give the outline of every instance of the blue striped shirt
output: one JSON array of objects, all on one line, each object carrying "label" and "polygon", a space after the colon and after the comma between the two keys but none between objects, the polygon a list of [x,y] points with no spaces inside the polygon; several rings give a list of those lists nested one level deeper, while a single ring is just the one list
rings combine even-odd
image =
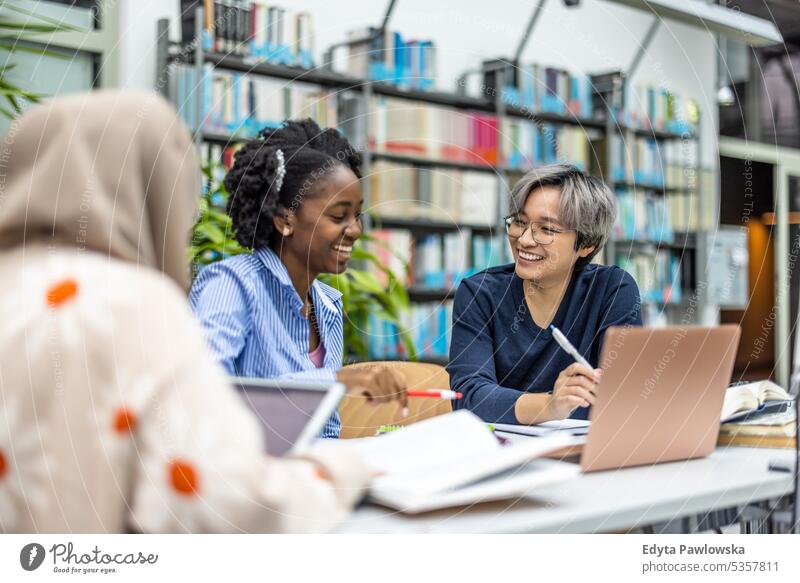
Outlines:
[{"label": "blue striped shirt", "polygon": [[[334,382],[337,369],[341,367],[343,348],[343,314],[340,292],[315,280],[310,290],[321,340],[325,348],[323,368],[316,368],[309,357],[309,323],[302,313],[304,303],[294,288],[286,268],[277,255],[270,248],[261,248],[250,254],[239,255],[210,265],[199,274],[191,290],[190,302],[205,331],[207,341],[214,355],[230,375],[263,378],[286,378]],[[323,428],[322,436],[337,438],[342,426],[337,411]]]}]

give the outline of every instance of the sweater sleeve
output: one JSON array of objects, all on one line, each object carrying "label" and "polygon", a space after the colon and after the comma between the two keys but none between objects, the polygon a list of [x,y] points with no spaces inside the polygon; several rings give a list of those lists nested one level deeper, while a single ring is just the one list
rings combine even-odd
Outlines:
[{"label": "sweater sleeve", "polygon": [[519,390],[502,386],[498,384],[494,361],[494,356],[496,349],[491,332],[492,322],[491,308],[483,298],[479,297],[472,282],[465,280],[459,287],[454,300],[452,335],[449,363],[447,367],[452,389],[463,393],[463,399],[455,401],[457,408],[468,409],[486,421],[500,423],[517,423],[515,412],[516,401],[524,393]]},{"label": "sweater sleeve", "polygon": [[[366,466],[347,452],[334,450],[318,455],[315,463],[306,459],[272,458],[263,453],[263,436],[256,417],[228,383],[221,368],[210,359],[203,344],[201,331],[176,291],[171,302],[160,302],[157,317],[150,324],[148,350],[153,361],[163,363],[153,388],[138,417],[136,436],[138,470],[134,474],[134,501],[130,513],[130,522],[135,529],[152,532],[303,532],[328,530],[344,517],[363,494],[368,475]],[[328,470],[321,474],[318,465]]]}]

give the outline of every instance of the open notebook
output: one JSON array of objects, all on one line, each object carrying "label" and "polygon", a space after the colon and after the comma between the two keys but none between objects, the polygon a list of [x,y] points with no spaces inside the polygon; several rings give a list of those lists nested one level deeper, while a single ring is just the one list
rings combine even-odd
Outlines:
[{"label": "open notebook", "polygon": [[484,422],[472,413],[463,410],[425,420],[379,437],[343,440],[337,444],[325,443],[323,447],[350,447],[358,451],[380,476],[371,481],[369,500],[412,514],[440,508],[522,496],[540,486],[570,478],[580,473],[577,465],[537,457],[571,444],[573,437],[563,434],[502,444]]}]

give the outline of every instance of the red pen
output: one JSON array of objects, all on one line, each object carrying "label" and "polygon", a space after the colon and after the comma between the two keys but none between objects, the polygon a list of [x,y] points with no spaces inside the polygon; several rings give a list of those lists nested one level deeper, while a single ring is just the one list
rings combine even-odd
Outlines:
[{"label": "red pen", "polygon": [[462,399],[462,393],[449,390],[432,389],[430,390],[408,390],[407,393],[408,397],[427,397],[438,398],[448,400]]}]

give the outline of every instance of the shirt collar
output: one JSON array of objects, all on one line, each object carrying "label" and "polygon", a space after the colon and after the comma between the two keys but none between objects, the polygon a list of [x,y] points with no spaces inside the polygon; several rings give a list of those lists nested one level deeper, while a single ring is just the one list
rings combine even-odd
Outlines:
[{"label": "shirt collar", "polygon": [[283,286],[288,286],[294,289],[291,279],[285,266],[276,253],[268,247],[261,247],[254,251],[254,255],[258,258],[271,274],[273,274]]},{"label": "shirt collar", "polygon": [[[270,247],[262,247],[252,252],[266,268],[291,295],[295,299],[299,306],[303,306],[303,301],[296,292],[286,267],[275,252]],[[328,311],[337,311],[334,302],[341,297],[341,293],[315,279],[312,283],[311,289],[312,299],[317,300],[314,305],[320,305]]]}]

